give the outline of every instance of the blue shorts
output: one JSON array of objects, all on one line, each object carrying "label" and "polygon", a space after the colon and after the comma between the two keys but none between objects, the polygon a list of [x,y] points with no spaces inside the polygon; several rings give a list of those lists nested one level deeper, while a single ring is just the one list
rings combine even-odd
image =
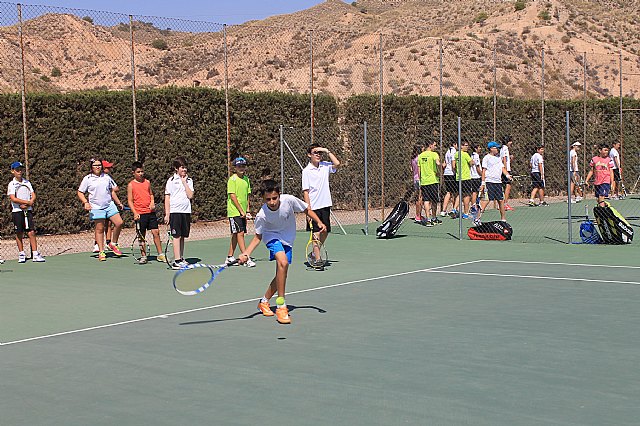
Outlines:
[{"label": "blue shorts", "polygon": [[114,202],[112,201],[107,208],[103,209],[91,209],[89,215],[91,220],[103,219],[107,219],[120,213],[116,206]]},{"label": "blue shorts", "polygon": [[503,200],[503,193],[502,184],[500,183],[494,183],[488,182],[484,185],[486,185],[486,189],[488,198],[488,200],[493,201],[498,201]]},{"label": "blue shorts", "polygon": [[608,197],[610,192],[610,184],[608,183],[602,183],[604,184],[596,185],[594,186],[595,190],[595,196],[597,197],[599,196]]},{"label": "blue shorts", "polygon": [[270,255],[270,260],[275,260],[275,254],[279,252],[284,252],[290,265],[292,262],[292,247],[287,245],[283,245],[281,241],[277,239],[273,239],[266,243],[266,247],[269,249]]}]

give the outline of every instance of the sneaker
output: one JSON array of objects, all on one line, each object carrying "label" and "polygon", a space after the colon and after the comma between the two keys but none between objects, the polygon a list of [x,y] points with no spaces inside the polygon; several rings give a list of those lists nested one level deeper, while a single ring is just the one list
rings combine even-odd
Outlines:
[{"label": "sneaker", "polygon": [[482,224],[481,220],[480,219],[480,218],[475,217],[477,218],[474,218],[473,222],[475,226],[478,226]]},{"label": "sneaker", "polygon": [[164,263],[166,262],[166,258],[164,254],[158,254],[156,258],[157,261],[160,262]]},{"label": "sneaker", "polygon": [[97,243],[95,243],[93,249],[93,253],[99,253],[100,249],[99,251],[99,247]]},{"label": "sneaker", "polygon": [[22,252],[23,253],[19,253],[18,262],[19,263],[25,263],[26,261],[26,254]]},{"label": "sneaker", "polygon": [[45,258],[38,252],[34,252],[33,255],[32,261],[35,262],[46,262]]},{"label": "sneaker", "polygon": [[148,262],[148,260],[146,256],[140,256],[142,257],[138,260],[138,264],[147,264]]},{"label": "sneaker", "polygon": [[417,216],[414,218],[414,222],[416,223],[420,223],[422,220],[423,219],[419,216]]},{"label": "sneaker", "polygon": [[119,247],[117,243],[112,242],[108,244],[109,249],[117,256],[122,256],[123,254]]},{"label": "sneaker", "polygon": [[434,225],[431,219],[426,219],[422,222],[424,226],[429,227],[433,227]]},{"label": "sneaker", "polygon": [[291,323],[291,319],[289,315],[288,309],[285,305],[281,307],[276,309],[276,311],[277,321],[282,324],[289,324]]},{"label": "sneaker", "polygon": [[543,206],[549,206],[549,204],[545,201],[542,202],[538,205]]},{"label": "sneaker", "polygon": [[513,207],[512,208],[509,204],[505,204],[505,210],[508,211],[512,211],[514,210]]},{"label": "sneaker", "polygon": [[529,207],[537,207],[537,205],[534,201],[530,200],[528,204]]},{"label": "sneaker", "polygon": [[6,261],[4,259],[0,258],[0,264],[2,264]]},{"label": "sneaker", "polygon": [[100,251],[98,255],[98,260],[101,261],[106,261],[107,257],[105,252],[104,251]]},{"label": "sneaker", "polygon": [[575,200],[577,201],[575,202],[579,202],[583,200],[583,197],[579,196],[576,196]]},{"label": "sneaker", "polygon": [[258,308],[264,316],[274,316],[274,314],[270,307],[269,302],[259,302],[258,304]]},{"label": "sneaker", "polygon": [[445,211],[441,211],[440,216],[445,217],[449,214]]},{"label": "sneaker", "polygon": [[570,203],[572,204],[576,204],[577,202],[577,200],[575,199],[571,199]]},{"label": "sneaker", "polygon": [[171,269],[176,270],[182,269],[182,265],[181,265],[180,261],[178,261],[174,260],[170,265]]},{"label": "sneaker", "polygon": [[454,209],[452,210],[447,214],[453,219],[455,219],[457,216],[457,211],[458,210]]},{"label": "sneaker", "polygon": [[613,195],[612,197],[611,195],[611,200],[619,200],[619,196],[615,195]]},{"label": "sneaker", "polygon": [[189,264],[185,259],[181,259],[177,261],[181,268],[183,268],[189,266]]},{"label": "sneaker", "polygon": [[434,225],[442,224],[443,223],[438,217],[434,217],[434,219],[432,221]]},{"label": "sneaker", "polygon": [[463,219],[468,219],[466,220],[473,218],[470,215],[466,214],[463,213],[462,216]]},{"label": "sneaker", "polygon": [[472,205],[470,208],[470,214],[473,215],[477,214],[477,210],[478,210],[475,205]]},{"label": "sneaker", "polygon": [[244,265],[245,266],[251,268],[255,267],[256,265],[256,264],[250,257]]},{"label": "sneaker", "polygon": [[237,261],[235,260],[237,259],[233,256],[227,256],[225,263],[227,266],[233,262]]}]

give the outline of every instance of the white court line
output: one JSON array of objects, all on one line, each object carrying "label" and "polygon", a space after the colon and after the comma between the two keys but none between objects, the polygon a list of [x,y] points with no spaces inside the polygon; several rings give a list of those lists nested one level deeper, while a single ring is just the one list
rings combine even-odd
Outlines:
[{"label": "white court line", "polygon": [[[168,317],[229,306],[251,302],[256,302],[255,296],[254,298],[204,307],[197,308],[170,313],[156,315],[148,317],[96,326],[56,333],[6,342],[0,342],[0,346],[4,346],[55,337],[108,328],[118,326],[136,323],[156,319],[165,319]],[[305,293],[320,290],[350,285],[360,283],[407,275],[425,272],[435,272],[442,269],[480,262],[484,260],[472,260],[448,265],[444,265],[435,267],[374,277],[356,280],[308,289],[288,292],[287,295]]]},{"label": "white court line", "polygon": [[432,273],[453,274],[463,275],[486,276],[500,277],[517,278],[537,279],[552,280],[561,280],[574,281],[598,283],[615,284],[636,285],[640,285],[640,282],[609,280],[604,280],[581,278],[558,277],[548,276],[521,275],[511,274],[489,273],[471,272],[449,271],[431,270]]},{"label": "white court line", "polygon": [[505,260],[490,260],[486,259],[482,262],[492,262],[507,263],[530,264],[551,265],[572,266],[587,267],[610,268],[619,268],[640,269],[640,266],[609,265],[589,264],[569,263],[553,262],[531,261]]}]

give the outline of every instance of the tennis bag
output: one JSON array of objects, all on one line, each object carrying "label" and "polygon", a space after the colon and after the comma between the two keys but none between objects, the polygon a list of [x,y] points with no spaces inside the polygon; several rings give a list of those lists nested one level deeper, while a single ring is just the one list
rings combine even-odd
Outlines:
[{"label": "tennis bag", "polygon": [[394,237],[405,219],[409,212],[409,205],[406,201],[402,200],[393,208],[393,210],[376,230],[376,234],[377,238],[387,239]]},{"label": "tennis bag", "polygon": [[598,244],[603,243],[599,235],[595,223],[587,219],[587,220],[583,221],[580,226],[580,236],[583,244]]},{"label": "tennis bag", "polygon": [[596,219],[600,235],[605,244],[628,244],[632,241],[634,232],[632,227],[620,213],[607,202],[603,202],[604,205],[599,205],[593,208],[593,212]]},{"label": "tennis bag", "polygon": [[486,222],[470,228],[467,234],[471,240],[493,240],[502,241],[511,240],[512,236],[512,227],[507,222],[501,221],[494,221],[490,222]]}]

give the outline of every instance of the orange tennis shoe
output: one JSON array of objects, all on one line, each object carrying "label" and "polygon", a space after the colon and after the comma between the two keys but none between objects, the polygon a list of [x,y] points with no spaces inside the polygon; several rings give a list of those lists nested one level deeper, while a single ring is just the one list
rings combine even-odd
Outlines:
[{"label": "orange tennis shoe", "polygon": [[262,313],[265,316],[274,316],[274,314],[270,307],[269,302],[259,302],[258,304],[258,308]]},{"label": "orange tennis shoe", "polygon": [[289,324],[291,323],[291,319],[289,315],[288,308],[285,306],[278,308],[276,310],[277,321],[282,324]]}]

